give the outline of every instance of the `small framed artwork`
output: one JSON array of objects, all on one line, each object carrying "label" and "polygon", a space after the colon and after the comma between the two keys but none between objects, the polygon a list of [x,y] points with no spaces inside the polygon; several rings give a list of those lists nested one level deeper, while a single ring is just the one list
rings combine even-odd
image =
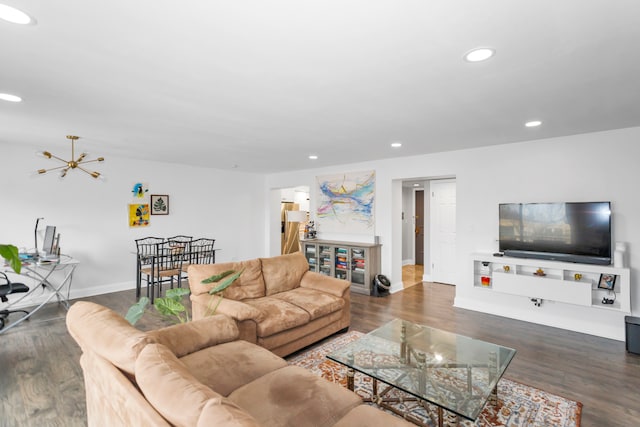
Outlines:
[{"label": "small framed artwork", "polygon": [[608,274],[601,274],[599,279],[598,288],[603,289],[610,290],[614,290],[614,288],[617,276],[616,275]]},{"label": "small framed artwork", "polygon": [[169,215],[169,195],[151,195],[150,198],[151,211],[151,215]]}]

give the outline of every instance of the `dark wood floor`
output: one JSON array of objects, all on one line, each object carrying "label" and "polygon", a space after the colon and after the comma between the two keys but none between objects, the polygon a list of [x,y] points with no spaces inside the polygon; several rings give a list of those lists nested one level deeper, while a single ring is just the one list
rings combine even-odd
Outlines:
[{"label": "dark wood floor", "polygon": [[[584,404],[582,427],[619,426],[640,426],[640,356],[626,354],[624,343],[572,332],[460,309],[452,308],[455,289],[446,285],[426,283],[383,298],[352,294],[352,330],[367,332],[396,317],[515,348],[519,352],[505,374],[508,378],[577,400]],[[27,322],[0,336],[0,427],[45,426],[86,426],[82,373],[78,363],[80,352],[74,341],[67,333],[64,321],[65,311],[56,304],[52,304]],[[105,305],[123,314],[134,300],[134,291],[125,291],[86,299]],[[163,322],[152,317],[145,317],[138,326],[145,330],[160,326]]]}]

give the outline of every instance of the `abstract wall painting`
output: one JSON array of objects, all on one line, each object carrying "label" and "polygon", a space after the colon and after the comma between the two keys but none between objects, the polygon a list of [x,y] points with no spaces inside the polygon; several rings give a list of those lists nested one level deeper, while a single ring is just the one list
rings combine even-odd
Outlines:
[{"label": "abstract wall painting", "polygon": [[149,187],[149,183],[136,182],[132,187],[131,194],[132,192],[133,201],[139,203],[148,198]]},{"label": "abstract wall painting", "polygon": [[375,171],[358,172],[321,176],[317,176],[317,205],[316,218],[319,232],[374,235],[374,206],[375,184]]},{"label": "abstract wall painting", "polygon": [[145,227],[149,226],[150,214],[149,204],[129,204],[129,226],[134,228],[141,227]]}]

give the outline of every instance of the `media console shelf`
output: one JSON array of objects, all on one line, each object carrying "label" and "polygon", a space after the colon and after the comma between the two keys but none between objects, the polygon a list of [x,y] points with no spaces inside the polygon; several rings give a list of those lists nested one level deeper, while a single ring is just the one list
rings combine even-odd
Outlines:
[{"label": "media console shelf", "polygon": [[373,278],[381,272],[381,244],[359,243],[313,239],[301,240],[303,252],[308,261],[310,270],[319,273],[351,282],[351,291],[368,295],[372,295],[372,286]]},{"label": "media console shelf", "polygon": [[[538,304],[545,300],[630,313],[630,269],[606,266],[531,259],[493,256],[492,254],[474,253],[472,257],[473,263],[473,287],[502,293],[527,297],[533,299]],[[597,287],[602,274],[616,276],[614,292]],[[603,298],[616,300],[611,304],[602,304]]]}]

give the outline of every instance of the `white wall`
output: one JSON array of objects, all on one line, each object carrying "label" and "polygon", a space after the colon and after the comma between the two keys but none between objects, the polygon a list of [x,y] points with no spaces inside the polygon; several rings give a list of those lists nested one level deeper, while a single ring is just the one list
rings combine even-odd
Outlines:
[{"label": "white wall", "polygon": [[456,305],[463,306],[619,339],[624,338],[624,323],[621,315],[605,311],[558,304],[547,304],[536,308],[525,298],[504,295],[473,289],[470,254],[474,252],[495,252],[497,248],[498,226],[498,204],[502,202],[610,200],[613,208],[613,240],[627,242],[632,275],[632,308],[634,315],[640,314],[640,293],[638,289],[638,268],[640,264],[640,203],[636,188],[640,179],[640,169],[637,164],[640,153],[640,127],[468,150],[392,159],[268,175],[267,188],[280,188],[303,184],[311,187],[311,212],[314,208],[315,175],[372,169],[376,170],[376,207],[375,234],[380,236],[382,245],[382,273],[390,277],[394,284],[401,282],[402,248],[401,230],[402,194],[400,180],[415,177],[435,178],[455,176],[457,184],[458,269]]},{"label": "white wall", "polygon": [[[497,207],[500,202],[612,200],[614,241],[627,241],[631,275],[632,311],[640,316],[640,293],[638,289],[638,269],[640,265],[640,202],[636,189],[640,176],[637,160],[640,156],[640,127],[619,130],[475,149],[296,171],[265,176],[243,173],[114,158],[109,157],[98,169],[110,178],[104,185],[74,171],[63,182],[52,176],[30,177],[30,172],[47,165],[47,160],[34,157],[33,150],[0,143],[1,179],[0,242],[32,247],[34,219],[41,216],[46,218],[40,226],[56,225],[61,235],[61,248],[81,260],[71,295],[85,295],[133,286],[135,275],[134,238],[152,235],[167,236],[178,234],[216,237],[220,261],[277,255],[280,247],[280,189],[306,185],[311,189],[310,212],[315,210],[315,177],[319,175],[367,170],[376,170],[375,232],[382,244],[382,273],[390,278],[395,289],[401,288],[402,246],[402,180],[417,177],[432,179],[455,176],[457,181],[458,271],[456,298],[457,305],[621,339],[624,333],[623,317],[610,312],[558,304],[544,304],[538,309],[524,298],[496,294],[473,288],[470,255],[474,252],[496,252],[498,230]],[[127,205],[130,200],[130,186],[137,181],[149,181],[152,193],[171,195],[171,215],[164,217],[152,216],[152,226],[144,229],[130,229],[127,224]],[[358,236],[337,236],[352,241],[358,241]]]},{"label": "white wall", "polygon": [[[149,236],[170,236],[180,234],[216,238],[218,262],[265,256],[264,209],[267,204],[263,175],[132,160],[109,156],[105,162],[94,166],[108,177],[106,182],[97,181],[79,171],[71,171],[63,181],[54,174],[35,176],[31,172],[43,167],[54,167],[53,161],[34,156],[34,150],[7,144],[0,144],[0,207],[0,243],[13,243],[19,247],[34,248],[33,233],[36,217],[45,217],[38,228],[43,232],[46,225],[55,225],[61,236],[61,250],[79,260],[80,264],[74,277],[71,295],[77,297],[135,287],[135,248],[134,239]],[[149,182],[151,194],[168,194],[170,198],[170,214],[166,216],[151,216],[151,226],[134,230],[128,227],[127,206],[132,201],[131,188],[134,182]]]}]

